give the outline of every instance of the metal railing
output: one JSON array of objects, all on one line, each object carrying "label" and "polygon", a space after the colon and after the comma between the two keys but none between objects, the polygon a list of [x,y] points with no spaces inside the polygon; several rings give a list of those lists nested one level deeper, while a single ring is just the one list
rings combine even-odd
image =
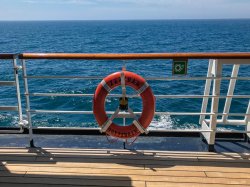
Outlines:
[{"label": "metal railing", "polygon": [[12,54],[0,54],[0,59],[11,60],[12,62],[13,70],[14,80],[2,81],[0,79],[0,86],[15,86],[16,88],[16,93],[17,105],[15,106],[3,105],[5,106],[0,106],[0,111],[17,111],[18,113],[18,123],[19,129],[17,130],[1,130],[1,133],[23,133],[23,128],[27,123],[23,118],[21,102],[20,87],[19,80],[19,76],[18,71],[19,71],[21,67],[17,65],[17,63],[18,55]]},{"label": "metal railing", "polygon": [[[30,79],[72,79],[95,80],[100,80],[104,77],[98,76],[49,76],[27,75],[26,60],[50,59],[77,60],[126,60],[165,59],[208,59],[209,61],[208,69],[206,77],[145,77],[146,80],[170,81],[175,80],[206,80],[205,84],[204,95],[155,95],[156,99],[175,98],[202,98],[203,100],[201,110],[200,112],[168,112],[164,111],[160,112],[155,112],[156,115],[193,115],[200,116],[199,124],[203,125],[201,129],[189,130],[174,130],[170,129],[160,130],[149,130],[149,133],[158,131],[171,132],[201,132],[209,145],[214,145],[215,141],[215,135],[217,131],[217,124],[236,125],[245,125],[245,131],[223,131],[223,133],[233,132],[244,133],[250,133],[249,123],[250,115],[250,100],[245,113],[229,113],[232,98],[241,98],[250,99],[250,95],[234,95],[234,91],[237,80],[250,80],[250,77],[238,77],[238,72],[241,64],[250,65],[250,53],[176,53],[132,54],[76,54],[54,53],[23,53],[25,54],[13,55],[2,54],[0,57],[9,59],[13,58],[13,63],[15,68],[17,67],[16,62],[17,59],[21,60],[23,77],[25,90],[27,116],[30,138],[31,145],[33,145],[33,129],[46,128],[51,128],[49,127],[32,127],[31,113],[48,113],[79,114],[92,115],[93,111],[83,111],[47,110],[35,110],[30,107],[30,96],[37,96],[46,97],[50,96],[59,97],[93,97],[93,93],[83,94],[42,93],[30,93],[28,81]],[[222,77],[222,66],[225,64],[229,64],[233,65],[231,77]],[[230,81],[228,89],[227,95],[220,95],[221,80],[228,80]],[[16,78],[17,92],[20,121],[23,121],[20,106],[20,93],[18,77],[17,75]],[[226,99],[223,112],[221,113],[218,112],[219,99],[222,98]],[[228,119],[228,116],[239,116],[244,117],[244,120],[236,120]],[[129,118],[128,113],[118,115],[119,118]],[[121,97],[121,94],[110,94],[109,97]],[[211,98],[211,107],[210,111],[207,110],[208,102]],[[128,95],[129,98],[140,97],[137,95]],[[107,114],[113,114],[115,111],[107,111]],[[213,86],[212,91],[212,95],[210,95],[211,85]],[[62,129],[73,129],[68,127],[63,127]],[[205,116],[210,116],[210,118],[206,120]],[[135,112],[135,114],[140,115],[140,112]],[[222,115],[221,119],[217,118]],[[78,128],[83,130],[86,128]]]}]

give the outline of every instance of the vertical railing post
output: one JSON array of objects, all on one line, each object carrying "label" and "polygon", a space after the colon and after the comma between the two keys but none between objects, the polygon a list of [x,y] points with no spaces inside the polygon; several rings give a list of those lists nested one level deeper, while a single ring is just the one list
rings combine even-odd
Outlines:
[{"label": "vertical railing post", "polygon": [[[206,79],[206,81],[204,91],[204,95],[209,95],[211,86],[212,79]],[[212,70],[213,64],[215,60],[211,59],[209,59],[209,63],[208,67],[207,78],[211,78],[212,76]],[[203,97],[202,107],[201,109],[201,113],[206,113],[208,101],[209,98],[207,97]],[[203,124],[202,123],[205,118],[205,115],[200,115],[199,124]]]},{"label": "vertical railing post", "polygon": [[19,123],[19,125],[21,130],[22,130],[24,125],[25,125],[23,121],[22,110],[21,103],[20,90],[19,77],[18,73],[19,67],[18,68],[17,63],[18,55],[14,55],[13,58],[13,64],[14,76],[16,87],[17,102],[18,106]]},{"label": "vertical railing post", "polygon": [[222,65],[219,60],[216,60],[213,67],[213,73],[215,78],[213,82],[213,87],[212,96],[213,96],[211,104],[211,113],[212,113],[210,117],[209,129],[211,130],[210,135],[208,141],[209,150],[213,150],[214,148],[216,131],[217,121],[217,116],[219,103],[220,89],[221,83]]},{"label": "vertical railing post", "polygon": [[[230,96],[234,94],[235,85],[236,83],[236,79],[231,79],[229,85],[228,89],[227,96]],[[224,114],[228,114],[229,112],[232,100],[232,97],[227,97],[225,103],[223,112]],[[233,68],[232,72],[231,77],[237,77],[238,75],[238,73],[240,65],[236,64],[233,67]],[[225,124],[226,123],[228,116],[229,115],[224,115],[222,116],[222,120]]]},{"label": "vertical railing post", "polygon": [[[210,62],[208,71],[212,71],[210,72],[208,72],[208,76],[214,75],[213,76],[213,88],[212,93],[211,112],[209,123],[206,121],[205,120],[201,121],[202,127],[203,130],[207,130],[210,132],[205,132],[201,133],[203,137],[208,145],[208,151],[214,151],[215,138],[216,132],[217,121],[217,117],[219,102],[220,91],[221,81],[222,67],[222,63],[218,60],[217,60],[210,61]],[[204,93],[204,95],[208,95],[210,91],[210,88],[211,82],[206,82],[206,87]],[[201,106],[205,109],[207,106],[207,100],[203,99],[203,106]],[[209,90],[208,88],[209,85]]]},{"label": "vertical railing post", "polygon": [[26,64],[24,59],[22,59],[22,65],[24,84],[25,89],[26,105],[26,109],[28,122],[29,132],[30,147],[35,147],[34,142],[33,135],[33,131],[31,118],[30,109],[30,102],[29,93],[28,84],[27,75]]},{"label": "vertical railing post", "polygon": [[[249,99],[248,107],[246,113],[248,115],[246,115],[244,120],[246,125],[245,131],[246,130],[248,132],[250,131],[250,115],[249,117],[250,111],[250,101]],[[250,133],[246,133],[248,134],[247,135],[248,142],[250,142]]]}]

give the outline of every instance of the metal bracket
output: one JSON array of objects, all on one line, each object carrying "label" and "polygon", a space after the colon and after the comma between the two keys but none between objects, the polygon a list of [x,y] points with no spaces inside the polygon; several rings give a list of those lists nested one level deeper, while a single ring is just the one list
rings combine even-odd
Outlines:
[{"label": "metal bracket", "polygon": [[143,133],[148,134],[147,128],[146,130],[143,126],[142,126],[138,120],[137,116],[134,114],[132,109],[128,108],[128,112],[131,114],[134,119],[133,123],[141,133]]},{"label": "metal bracket", "polygon": [[149,85],[146,81],[143,86],[139,87],[141,88],[137,90],[137,94],[139,95],[143,93],[149,86]]},{"label": "metal bracket", "polygon": [[18,71],[18,70],[22,70],[22,66],[15,66],[14,69]]},{"label": "metal bracket", "polygon": [[125,80],[125,76],[123,70],[121,73],[121,81],[122,93],[122,97],[125,98],[126,96],[126,91]]},{"label": "metal bracket", "polygon": [[102,80],[101,83],[104,88],[108,93],[112,90],[109,86],[105,81],[106,80]]},{"label": "metal bracket", "polygon": [[[147,128],[146,130],[143,126],[142,126],[138,120],[137,116],[134,113],[132,109],[128,108],[128,112],[132,117],[134,119],[133,123],[141,133],[143,133],[148,134]],[[115,112],[102,126],[100,130],[101,133],[106,132],[109,127],[113,122],[113,121],[118,115],[120,111],[119,107]]]},{"label": "metal bracket", "polygon": [[106,132],[109,127],[112,123],[112,120],[108,119],[102,126],[100,130],[101,133]]},{"label": "metal bracket", "polygon": [[28,121],[27,120],[23,120],[18,123],[18,124],[23,127],[28,127]]},{"label": "metal bracket", "polygon": [[113,115],[103,124],[100,130],[101,133],[106,132],[109,127],[112,123],[113,121],[117,116],[120,111],[120,110],[118,107],[117,109]]}]

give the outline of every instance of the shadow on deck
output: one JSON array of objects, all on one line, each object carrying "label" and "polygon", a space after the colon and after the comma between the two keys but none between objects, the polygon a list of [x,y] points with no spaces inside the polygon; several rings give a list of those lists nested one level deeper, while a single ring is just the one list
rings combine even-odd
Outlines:
[{"label": "shadow on deck", "polygon": [[66,185],[77,186],[81,185],[88,186],[183,186],[189,184],[193,186],[219,186],[250,185],[250,153],[219,153],[197,152],[181,152],[159,151],[140,151],[113,149],[69,149],[47,148],[0,148],[0,158],[1,164],[0,185],[5,186],[17,185],[40,186],[49,185],[68,186]]}]

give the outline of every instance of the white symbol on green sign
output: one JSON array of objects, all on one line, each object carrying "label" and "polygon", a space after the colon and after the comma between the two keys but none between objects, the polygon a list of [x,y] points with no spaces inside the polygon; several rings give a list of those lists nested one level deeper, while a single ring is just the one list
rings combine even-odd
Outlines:
[{"label": "white symbol on green sign", "polygon": [[173,75],[186,75],[187,73],[187,60],[174,60],[173,62],[173,66],[172,71]]}]

